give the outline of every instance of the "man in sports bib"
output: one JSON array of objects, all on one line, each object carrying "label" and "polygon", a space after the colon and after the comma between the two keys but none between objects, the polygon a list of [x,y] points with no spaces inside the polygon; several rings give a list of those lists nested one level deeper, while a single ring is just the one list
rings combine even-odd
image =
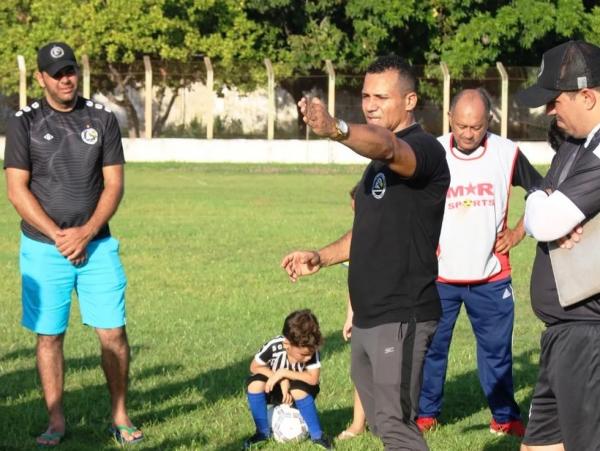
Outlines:
[{"label": "man in sports bib", "polygon": [[512,373],[512,338],[514,307],[509,250],[520,242],[525,234],[522,219],[512,231],[507,224],[509,194],[512,185],[521,186],[527,190],[541,183],[542,178],[514,143],[488,131],[491,115],[489,99],[481,90],[468,89],[459,93],[453,100],[449,114],[452,132],[439,138],[445,150],[451,176],[451,183],[447,195],[438,251],[439,272],[437,284],[442,304],[443,314],[425,360],[423,385],[421,391],[418,424],[422,431],[434,428],[441,411],[448,356],[454,326],[463,302],[477,341],[477,359],[480,383],[492,412],[490,431],[496,434],[524,435],[524,428],[514,396]]}]

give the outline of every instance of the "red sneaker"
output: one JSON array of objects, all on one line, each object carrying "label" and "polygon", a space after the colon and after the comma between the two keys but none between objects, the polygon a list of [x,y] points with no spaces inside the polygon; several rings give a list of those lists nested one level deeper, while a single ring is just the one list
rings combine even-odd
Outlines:
[{"label": "red sneaker", "polygon": [[511,420],[505,423],[499,423],[493,418],[490,424],[490,432],[496,435],[511,435],[519,437],[523,437],[525,433],[525,427],[522,421],[518,419]]},{"label": "red sneaker", "polygon": [[438,425],[438,420],[434,417],[418,417],[416,421],[416,423],[418,427],[421,432],[425,432],[430,431],[436,429]]}]

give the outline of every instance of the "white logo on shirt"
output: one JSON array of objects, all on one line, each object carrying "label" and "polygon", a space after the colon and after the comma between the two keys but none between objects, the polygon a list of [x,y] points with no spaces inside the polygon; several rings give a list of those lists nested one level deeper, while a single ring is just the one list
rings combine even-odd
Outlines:
[{"label": "white logo on shirt", "polygon": [[98,140],[99,135],[97,131],[93,128],[87,128],[81,133],[81,137],[84,142],[91,145],[95,144]]},{"label": "white logo on shirt", "polygon": [[51,48],[50,53],[51,57],[55,59],[57,59],[63,56],[64,55],[64,51],[61,47],[57,46],[55,46]]},{"label": "white logo on shirt", "polygon": [[384,195],[386,190],[386,179],[384,173],[380,172],[375,177],[373,181],[372,188],[372,193],[373,197],[377,199],[381,199]]},{"label": "white logo on shirt", "polygon": [[48,133],[43,136],[43,137],[45,140],[50,141],[55,137],[49,133]]}]

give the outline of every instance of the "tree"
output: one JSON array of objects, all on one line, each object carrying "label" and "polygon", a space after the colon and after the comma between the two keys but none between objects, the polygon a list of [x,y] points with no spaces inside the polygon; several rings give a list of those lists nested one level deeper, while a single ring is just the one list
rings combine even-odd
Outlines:
[{"label": "tree", "polygon": [[[250,89],[267,81],[262,59],[270,57],[279,80],[295,75],[323,74],[324,59],[331,59],[339,72],[360,73],[378,55],[397,52],[415,64],[429,64],[437,74],[439,61],[447,62],[455,77],[467,73],[479,76],[499,59],[506,65],[537,65],[543,51],[572,37],[600,44],[600,8],[594,0],[387,0],[185,0],[5,0],[0,5],[0,28],[4,32],[0,44],[0,91],[7,93],[16,92],[15,55],[24,54],[31,68],[35,60],[35,49],[50,40],[63,40],[72,44],[78,54],[87,54],[107,75],[100,83],[101,91],[127,110],[130,136],[139,136],[140,123],[131,94],[141,86],[142,72],[140,66],[143,55],[151,55],[157,76],[155,131],[159,132],[169,113],[179,89],[203,78],[202,70],[189,71],[189,62],[205,54],[215,61],[217,82]],[[287,82],[296,100],[302,91],[299,87]]]},{"label": "tree", "polygon": [[[183,75],[188,71],[182,68],[187,62],[195,58],[217,40],[214,36],[243,24],[239,2],[232,0],[199,1],[189,0],[62,0],[58,2],[51,0],[7,0],[0,5],[0,24],[4,38],[0,44],[0,77],[2,90],[8,93],[16,91],[15,56],[23,53],[33,73],[35,69],[36,49],[48,41],[57,40],[68,42],[79,55],[86,54],[96,63],[94,68],[101,92],[127,111],[129,136],[140,136],[140,122],[131,94],[139,88],[143,75],[140,65],[143,55],[150,55],[155,63],[155,72],[159,75],[156,99],[158,114],[155,120],[155,131],[159,131],[169,113],[179,89],[196,80],[198,74]],[[31,93],[40,94],[33,84]]]}]

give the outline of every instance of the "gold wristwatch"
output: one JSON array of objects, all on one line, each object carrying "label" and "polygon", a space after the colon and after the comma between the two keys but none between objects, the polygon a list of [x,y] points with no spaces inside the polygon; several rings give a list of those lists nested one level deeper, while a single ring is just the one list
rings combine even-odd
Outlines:
[{"label": "gold wristwatch", "polygon": [[348,138],[349,132],[349,127],[348,125],[344,120],[340,119],[334,118],[335,120],[336,134],[330,139],[337,141],[341,141],[347,138]]}]

